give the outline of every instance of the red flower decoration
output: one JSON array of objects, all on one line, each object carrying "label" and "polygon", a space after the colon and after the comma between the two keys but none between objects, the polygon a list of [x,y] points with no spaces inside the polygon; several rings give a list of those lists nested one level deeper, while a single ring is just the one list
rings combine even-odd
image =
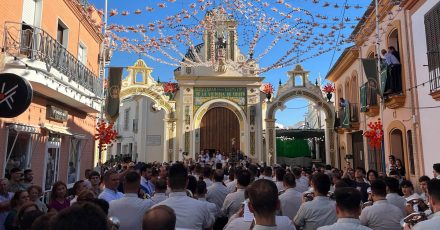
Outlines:
[{"label": "red flower decoration", "polygon": [[164,83],[163,89],[164,87],[164,92],[167,93],[175,93],[178,89],[178,84],[176,83],[169,82],[165,84]]},{"label": "red flower decoration", "polygon": [[368,138],[368,140],[370,147],[375,147],[380,148],[380,147],[382,143],[384,133],[382,128],[382,124],[380,119],[377,120],[379,121],[372,123],[374,122],[370,122],[368,125],[368,126],[370,129],[364,132],[363,135]]},{"label": "red flower decoration", "polygon": [[267,83],[263,84],[262,92],[266,94],[272,94],[273,92],[273,87],[271,83]]},{"label": "red flower decoration", "polygon": [[322,91],[326,93],[331,93],[335,91],[335,90],[334,86],[330,83],[328,83],[323,87]]},{"label": "red flower decoration", "polygon": [[97,129],[97,134],[95,134],[95,140],[99,140],[99,145],[106,145],[111,143],[116,139],[117,135],[117,131],[113,129],[113,123],[109,123],[107,124],[104,120],[100,120],[97,125],[96,131]]}]

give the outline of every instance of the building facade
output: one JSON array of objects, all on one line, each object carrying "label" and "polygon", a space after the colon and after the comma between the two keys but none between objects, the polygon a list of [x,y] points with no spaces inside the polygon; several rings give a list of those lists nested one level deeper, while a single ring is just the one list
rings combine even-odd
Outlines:
[{"label": "building facade", "polygon": [[60,0],[55,5],[53,1],[43,0],[17,0],[0,5],[0,23],[2,28],[0,42],[2,48],[1,57],[0,73],[8,73],[18,75],[29,81],[33,89],[32,101],[28,109],[19,116],[12,118],[0,118],[0,142],[1,176],[8,176],[10,168],[32,169],[34,173],[34,184],[42,186],[44,192],[48,192],[55,181],[60,180],[71,186],[82,177],[84,170],[93,167],[95,148],[94,136],[96,125],[96,116],[101,110],[101,98],[102,84],[98,77],[101,68],[99,58],[104,37],[101,31],[101,17],[94,7],[82,1]]},{"label": "building facade", "polygon": [[[379,25],[377,29],[374,1],[370,6],[357,26],[352,35],[355,45],[346,49],[326,77],[336,84],[336,98],[345,98],[350,102],[348,107],[337,104],[339,122],[337,126],[340,156],[352,165],[383,171],[388,171],[388,156],[393,155],[402,162],[406,170],[406,178],[415,181],[422,175],[432,176],[432,164],[439,161],[438,154],[436,154],[435,132],[439,127],[431,121],[440,114],[436,97],[438,77],[433,75],[438,66],[428,64],[426,33],[426,17],[428,11],[435,8],[436,1],[402,1],[398,4],[392,1],[382,0],[379,5]],[[383,49],[387,50],[392,46],[398,51],[394,55],[399,59],[400,63],[399,67],[401,71],[398,79],[400,86],[392,94],[387,94],[387,84],[383,77],[388,71],[382,61],[379,75],[377,65],[376,53]],[[370,128],[368,124],[378,122],[380,118],[382,123],[384,132],[382,145],[378,146],[369,145],[369,139],[361,135]],[[430,65],[431,70],[423,65]],[[437,45],[439,35],[437,30]]]}]

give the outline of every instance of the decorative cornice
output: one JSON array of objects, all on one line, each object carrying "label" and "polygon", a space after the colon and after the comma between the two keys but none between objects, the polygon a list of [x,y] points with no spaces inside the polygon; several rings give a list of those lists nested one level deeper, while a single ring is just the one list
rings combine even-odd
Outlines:
[{"label": "decorative cornice", "polygon": [[90,22],[89,19],[82,11],[74,1],[78,1],[76,0],[63,0],[66,4],[71,10],[79,20],[81,24],[85,25],[84,26],[95,40],[99,44],[103,42],[104,40],[104,35],[97,29],[95,25]]},{"label": "decorative cornice", "polygon": [[359,50],[354,48],[350,48],[347,52],[340,57],[328,74],[326,78],[327,79],[333,82],[336,82],[343,74],[359,57]]}]

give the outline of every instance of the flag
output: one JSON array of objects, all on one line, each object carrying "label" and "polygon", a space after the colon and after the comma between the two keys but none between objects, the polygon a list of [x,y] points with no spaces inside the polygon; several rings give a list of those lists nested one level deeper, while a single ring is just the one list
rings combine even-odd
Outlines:
[{"label": "flag", "polygon": [[107,93],[106,100],[105,113],[106,117],[109,122],[115,122],[119,115],[120,94],[121,86],[122,74],[123,68],[119,67],[110,67],[109,69],[109,73],[107,87]]}]

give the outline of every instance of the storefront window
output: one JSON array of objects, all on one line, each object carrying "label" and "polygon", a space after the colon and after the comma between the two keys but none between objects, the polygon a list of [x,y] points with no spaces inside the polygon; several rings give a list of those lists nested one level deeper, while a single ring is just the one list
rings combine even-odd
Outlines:
[{"label": "storefront window", "polygon": [[72,184],[79,180],[79,160],[81,148],[81,140],[79,139],[73,138],[72,140],[71,138],[70,149],[69,159],[68,168],[68,179],[67,177],[68,184]]},{"label": "storefront window", "polygon": [[50,134],[48,144],[47,142],[46,161],[45,180],[44,187],[45,191],[49,191],[58,178],[59,166],[59,158],[60,144],[60,140],[59,136],[54,135]]},{"label": "storefront window", "polygon": [[5,174],[7,176],[9,175],[9,171],[13,168],[19,168],[23,170],[29,168],[30,168],[30,158],[31,154],[30,147],[31,137],[30,133],[24,132],[18,132],[13,129],[9,130],[7,151],[6,157]]}]

